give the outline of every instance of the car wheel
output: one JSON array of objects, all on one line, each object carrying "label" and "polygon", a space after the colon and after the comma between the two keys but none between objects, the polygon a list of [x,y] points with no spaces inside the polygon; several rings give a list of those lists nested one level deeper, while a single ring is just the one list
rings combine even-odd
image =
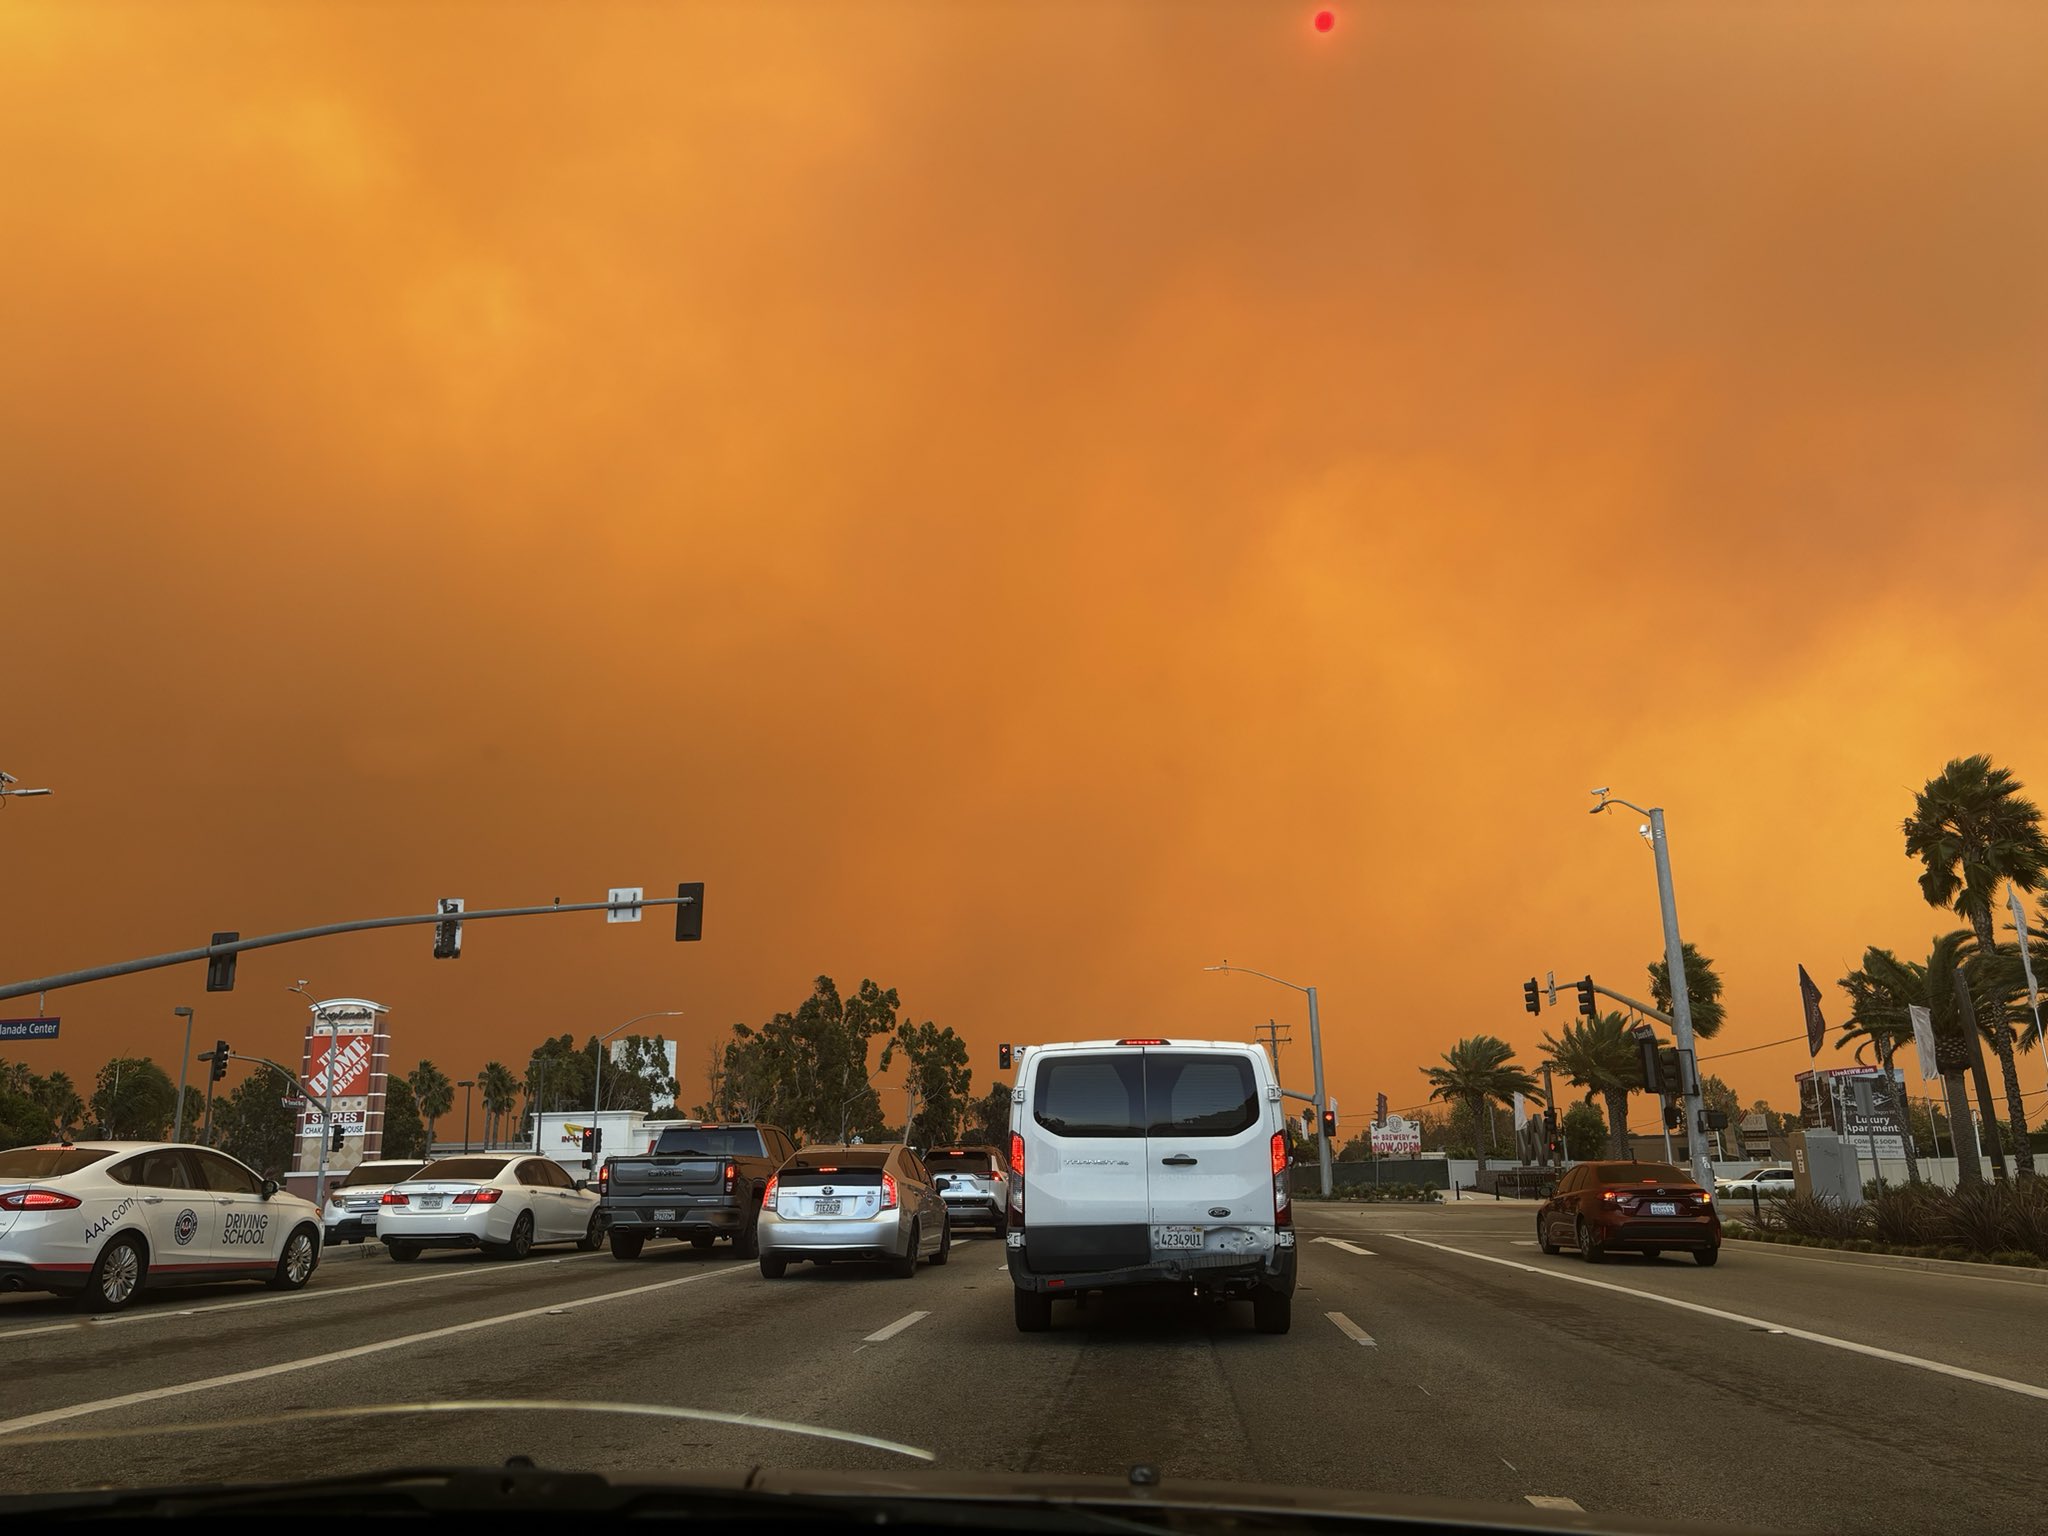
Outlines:
[{"label": "car wheel", "polygon": [[914,1276],[918,1261],[921,1238],[920,1227],[914,1222],[910,1230],[906,1253],[891,1262],[890,1273],[894,1278],[905,1279]]},{"label": "car wheel", "polygon": [[1291,1320],[1291,1297],[1284,1293],[1263,1287],[1254,1291],[1252,1297],[1255,1328],[1259,1333],[1273,1335],[1287,1334]]},{"label": "car wheel", "polygon": [[597,1213],[593,1213],[585,1234],[577,1243],[578,1250],[584,1252],[594,1252],[604,1244],[604,1230],[601,1216]]},{"label": "car wheel", "polygon": [[317,1263],[318,1250],[310,1228],[301,1227],[288,1236],[276,1268],[268,1283],[270,1289],[283,1291],[299,1290],[307,1283]]},{"label": "car wheel", "polygon": [[942,1230],[939,1246],[928,1262],[935,1267],[943,1265],[948,1261],[950,1249],[950,1220],[942,1217]]},{"label": "car wheel", "polygon": [[1015,1324],[1018,1331],[1027,1333],[1048,1331],[1051,1322],[1052,1300],[1047,1293],[1015,1289],[1013,1295]]},{"label": "car wheel", "polygon": [[533,1245],[534,1225],[530,1212],[523,1212],[516,1220],[509,1242],[500,1249],[502,1256],[515,1260],[522,1260],[529,1256]]},{"label": "car wheel", "polygon": [[782,1278],[786,1274],[787,1262],[784,1258],[762,1255],[758,1261],[761,1274],[766,1279],[774,1280]]},{"label": "car wheel", "polygon": [[140,1241],[123,1235],[104,1247],[92,1268],[80,1300],[85,1309],[96,1312],[120,1310],[130,1305],[143,1286],[147,1267]]},{"label": "car wheel", "polygon": [[742,1230],[733,1237],[732,1244],[734,1257],[745,1259],[759,1257],[759,1211],[757,1207]]},{"label": "car wheel", "polygon": [[1544,1255],[1555,1256],[1561,1251],[1560,1246],[1551,1240],[1546,1222],[1539,1216],[1536,1229],[1538,1246]]},{"label": "car wheel", "polygon": [[421,1247],[417,1243],[399,1239],[388,1240],[386,1244],[388,1255],[394,1262],[403,1263],[417,1260],[421,1255]]},{"label": "car wheel", "polygon": [[1606,1254],[1604,1247],[1592,1237],[1592,1229],[1583,1217],[1578,1217],[1575,1226],[1575,1241],[1582,1258],[1589,1263],[1599,1263],[1604,1261]]},{"label": "car wheel", "polygon": [[1693,1256],[1697,1264],[1703,1267],[1711,1267],[1718,1262],[1719,1252],[1717,1248],[1695,1250]]},{"label": "car wheel", "polygon": [[690,1246],[695,1250],[701,1252],[710,1251],[714,1244],[715,1238],[709,1234],[694,1234],[689,1238]]},{"label": "car wheel", "polygon": [[625,1261],[637,1260],[641,1255],[645,1240],[643,1234],[613,1229],[609,1235],[610,1252],[615,1259]]}]

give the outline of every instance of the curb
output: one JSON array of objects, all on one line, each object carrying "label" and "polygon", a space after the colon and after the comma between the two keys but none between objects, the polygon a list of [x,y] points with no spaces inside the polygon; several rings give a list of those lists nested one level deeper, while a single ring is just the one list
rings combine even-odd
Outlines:
[{"label": "curb", "polygon": [[1728,1236],[1724,1233],[1727,1242],[1742,1244],[1744,1251],[1766,1251],[1822,1261],[1911,1270],[1955,1276],[1996,1279],[2048,1287],[2048,1269],[1924,1258],[1906,1255],[1868,1254],[1845,1250],[1824,1249]]},{"label": "curb", "polygon": [[348,1262],[386,1255],[387,1250],[380,1241],[365,1238],[362,1242],[343,1242],[329,1246],[323,1241],[319,1261],[322,1266],[336,1262]]}]

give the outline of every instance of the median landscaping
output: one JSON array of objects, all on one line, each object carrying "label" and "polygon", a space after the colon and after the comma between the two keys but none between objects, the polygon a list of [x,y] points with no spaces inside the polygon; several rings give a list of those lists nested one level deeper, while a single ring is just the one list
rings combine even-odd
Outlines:
[{"label": "median landscaping", "polygon": [[1852,1207],[1825,1197],[1795,1196],[1763,1205],[1761,1219],[1726,1219],[1723,1233],[1728,1238],[1867,1253],[2037,1268],[2048,1267],[2048,1182],[2031,1178],[2016,1184],[1992,1184],[1949,1192],[1918,1185],[1889,1190],[1864,1204]]}]

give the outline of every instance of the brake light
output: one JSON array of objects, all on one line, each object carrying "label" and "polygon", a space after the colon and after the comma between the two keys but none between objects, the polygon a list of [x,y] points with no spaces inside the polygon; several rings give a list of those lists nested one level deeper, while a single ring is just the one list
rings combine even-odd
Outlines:
[{"label": "brake light", "polygon": [[608,1191],[610,1172],[609,1160],[600,1166],[597,1177],[598,1189],[601,1196]]},{"label": "brake light", "polygon": [[1284,1132],[1275,1132],[1271,1139],[1271,1171],[1276,1174],[1282,1173],[1287,1168],[1287,1146]]},{"label": "brake light", "polygon": [[409,1204],[409,1196],[396,1190],[387,1190],[380,1198],[380,1204],[387,1206],[400,1206]]},{"label": "brake light", "polygon": [[1613,1204],[1617,1203],[1619,1197],[1617,1191],[1612,1189],[1602,1190],[1601,1200],[1603,1204]]},{"label": "brake light", "polygon": [[778,1211],[777,1202],[779,1180],[779,1175],[771,1175],[764,1192],[763,1209],[770,1212]]},{"label": "brake light", "polygon": [[736,1164],[729,1161],[724,1164],[723,1173],[723,1185],[725,1194],[730,1194],[734,1191],[736,1180]]},{"label": "brake light", "polygon": [[897,1185],[893,1175],[884,1172],[882,1179],[882,1209],[897,1209],[899,1204]]},{"label": "brake light", "polygon": [[78,1198],[55,1190],[31,1188],[13,1191],[0,1196],[0,1209],[19,1212],[78,1209],[82,1203]]},{"label": "brake light", "polygon": [[1163,1046],[1169,1044],[1167,1040],[1159,1038],[1124,1038],[1115,1042],[1121,1046]]},{"label": "brake light", "polygon": [[1010,1167],[1014,1174],[1021,1176],[1025,1170],[1025,1148],[1021,1133],[1013,1132],[1010,1141]]},{"label": "brake light", "polygon": [[503,1191],[496,1187],[486,1187],[466,1191],[455,1196],[451,1203],[455,1205],[496,1204],[500,1199]]},{"label": "brake light", "polygon": [[1286,1136],[1284,1132],[1275,1132],[1271,1139],[1271,1153],[1275,1227],[1291,1227],[1291,1204],[1287,1158]]}]

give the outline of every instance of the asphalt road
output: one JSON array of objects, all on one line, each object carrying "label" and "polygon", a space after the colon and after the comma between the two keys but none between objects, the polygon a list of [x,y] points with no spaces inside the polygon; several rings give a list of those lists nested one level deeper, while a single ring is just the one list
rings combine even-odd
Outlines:
[{"label": "asphalt road", "polygon": [[[942,1468],[1120,1473],[1143,1462],[1174,1478],[1215,1478],[1501,1501],[1569,1500],[1590,1511],[1799,1532],[2041,1531],[2048,1493],[2048,1286],[1854,1264],[1735,1243],[1712,1270],[1678,1257],[1589,1264],[1536,1252],[1527,1207],[1324,1207],[1302,1204],[1302,1280],[1289,1336],[1253,1333],[1247,1308],[1120,1298],[1057,1310],[1050,1335],[1016,1334],[1000,1247],[984,1235],[906,1281],[847,1264],[764,1282],[753,1265],[660,1243],[635,1264],[555,1249],[518,1264],[462,1255],[330,1263],[297,1295],[225,1287],[148,1296],[129,1312],[96,1321],[51,1298],[0,1297],[0,1490],[309,1475],[382,1465],[498,1462],[511,1455],[616,1474],[711,1465],[914,1467],[898,1450],[751,1427],[592,1412],[599,1403],[677,1404],[852,1432],[934,1452]],[[310,1409],[479,1400],[573,1401],[575,1408],[296,1419]]]}]

